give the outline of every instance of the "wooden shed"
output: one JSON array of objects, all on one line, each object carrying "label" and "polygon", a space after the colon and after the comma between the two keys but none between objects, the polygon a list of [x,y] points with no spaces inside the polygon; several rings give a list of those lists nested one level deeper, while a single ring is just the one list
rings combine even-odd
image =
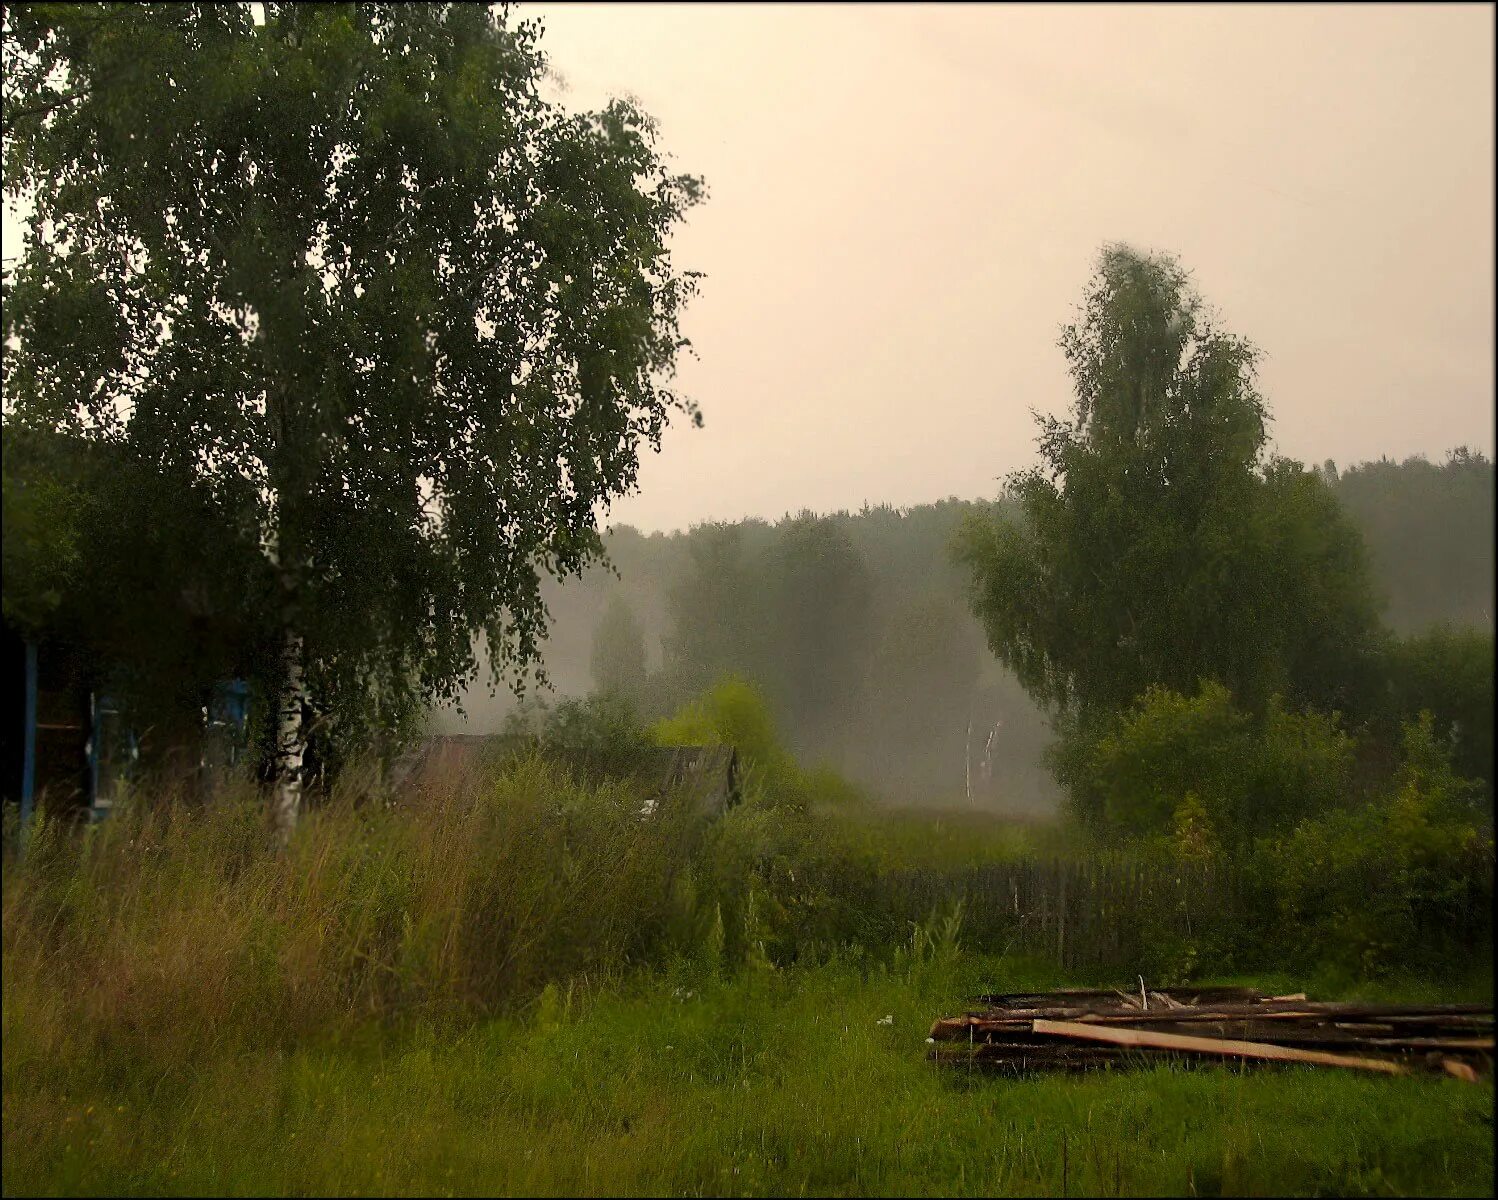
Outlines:
[{"label": "wooden shed", "polygon": [[[661,799],[671,791],[690,793],[705,817],[717,817],[742,799],[742,774],[738,752],[729,745],[704,746],[652,747],[643,750],[627,777],[641,781],[648,796],[645,812],[653,812]],[[488,759],[496,759],[505,747],[502,737],[487,735],[438,735],[424,738],[394,763],[387,777],[386,790],[392,795],[417,787],[425,779],[481,766]]]},{"label": "wooden shed", "polygon": [[660,747],[647,757],[639,773],[653,786],[651,809],[667,792],[679,789],[690,793],[696,798],[704,815],[715,818],[740,801],[742,781],[738,754],[735,748],[725,745],[702,746]]}]

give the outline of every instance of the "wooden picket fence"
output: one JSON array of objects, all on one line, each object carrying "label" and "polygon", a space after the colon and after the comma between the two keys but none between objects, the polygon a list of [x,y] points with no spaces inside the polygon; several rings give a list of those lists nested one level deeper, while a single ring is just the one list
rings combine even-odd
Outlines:
[{"label": "wooden picket fence", "polygon": [[[879,885],[886,919],[905,924],[925,921],[962,899],[963,911],[960,939],[964,947],[988,953],[1006,952],[1048,960],[1063,970],[1115,974],[1129,980],[1147,964],[1185,970],[1192,948],[1213,959],[1232,947],[1251,951],[1255,938],[1277,943],[1275,904],[1239,865],[1221,861],[1185,862],[1128,850],[1099,850],[1071,856],[1029,856],[950,870],[913,869],[882,875]],[[1491,904],[1483,903],[1443,921],[1438,935],[1475,948],[1491,944]],[[1478,890],[1491,901],[1494,869],[1488,860]]]},{"label": "wooden picket fence", "polygon": [[1168,864],[1128,852],[1099,852],[1077,857],[1028,857],[945,871],[918,869],[887,874],[881,881],[884,902],[894,918],[917,922],[950,905],[955,897],[963,898],[962,943],[971,949],[1042,957],[1067,970],[1131,968],[1154,957],[1163,944],[1188,944],[1247,917],[1244,879],[1226,863]]}]

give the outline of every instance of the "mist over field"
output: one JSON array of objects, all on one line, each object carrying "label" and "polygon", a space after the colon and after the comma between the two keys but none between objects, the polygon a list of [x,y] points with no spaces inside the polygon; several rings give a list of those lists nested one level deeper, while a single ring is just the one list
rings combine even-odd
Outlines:
[{"label": "mist over field", "polygon": [[[1053,738],[1046,714],[987,649],[980,625],[967,606],[962,575],[951,559],[951,544],[959,521],[980,503],[953,499],[903,510],[885,507],[828,516],[827,526],[847,536],[849,572],[861,576],[868,595],[850,646],[833,648],[814,640],[793,650],[784,643],[715,659],[716,666],[771,685],[790,668],[805,669],[828,679],[815,711],[788,722],[784,706],[775,713],[799,754],[837,766],[885,803],[941,808],[969,806],[1001,814],[1055,814],[1062,796],[1043,758]],[[1386,619],[1402,635],[1440,626],[1491,629],[1493,611],[1494,469],[1486,459],[1448,459],[1389,459],[1343,469],[1324,463],[1326,477],[1368,544]],[[740,588],[693,607],[694,549],[723,534],[719,526],[650,535],[623,525],[609,530],[604,543],[618,577],[602,565],[544,590],[553,622],[542,652],[550,687],[527,691],[552,703],[596,691],[595,648],[611,608],[627,610],[638,624],[645,672],[664,684],[654,696],[644,696],[647,716],[660,716],[687,695],[669,690],[667,650],[687,626],[701,635],[682,644],[674,665],[680,672],[687,647],[732,636],[733,620],[760,601],[761,574],[746,574]],[[520,703],[507,687],[491,692],[483,671],[456,707],[434,710],[429,726],[439,733],[497,734]],[[790,516],[777,523],[746,522],[738,533],[746,565],[765,553],[795,522]],[[807,615],[836,602],[834,593],[812,586],[791,602]],[[923,655],[911,640],[942,637],[942,653]],[[852,618],[833,612],[830,619],[843,628]]]}]

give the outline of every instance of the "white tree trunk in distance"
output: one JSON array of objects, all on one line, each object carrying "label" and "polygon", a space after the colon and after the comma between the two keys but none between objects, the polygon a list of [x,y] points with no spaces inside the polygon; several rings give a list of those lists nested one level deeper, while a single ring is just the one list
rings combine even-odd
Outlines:
[{"label": "white tree trunk in distance", "polygon": [[273,816],[276,833],[283,844],[289,841],[295,828],[301,803],[302,767],[306,744],[302,715],[305,695],[302,666],[302,636],[288,628],[283,649],[283,688],[277,710],[276,775]]},{"label": "white tree trunk in distance", "polygon": [[971,767],[972,763],[971,750],[971,738],[973,714],[972,699],[970,695],[970,702],[965,743],[965,774],[966,796],[968,805],[972,807]]}]

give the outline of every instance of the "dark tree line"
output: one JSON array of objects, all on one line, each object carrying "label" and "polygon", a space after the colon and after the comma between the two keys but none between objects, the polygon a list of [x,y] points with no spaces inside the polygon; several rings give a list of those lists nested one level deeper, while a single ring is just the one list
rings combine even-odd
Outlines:
[{"label": "dark tree line", "polygon": [[[783,730],[802,754],[838,761],[849,774],[892,796],[948,802],[966,796],[970,742],[973,789],[981,803],[1045,806],[1059,795],[1041,759],[1053,737],[1042,709],[988,651],[981,626],[965,606],[963,570],[950,559],[951,538],[966,517],[989,507],[975,502],[951,499],[904,509],[882,506],[820,517],[829,546],[840,529],[847,540],[816,569],[834,575],[844,568],[848,637],[795,650],[773,615],[778,605],[830,614],[810,566],[770,590],[768,582],[807,540],[804,531],[772,553],[782,533],[805,529],[809,518],[702,525],[680,534],[645,534],[625,525],[609,531],[604,544],[619,575],[596,569],[545,594],[555,620],[546,647],[548,668],[561,693],[580,694],[605,685],[627,692],[646,716],[662,716],[728,672],[757,681],[774,700]],[[1492,543],[1464,532],[1491,520],[1492,463],[1471,455],[1460,468],[1466,481],[1446,506],[1421,507],[1429,476],[1455,472],[1418,459],[1347,469],[1326,493],[1308,473],[1286,468],[1280,489],[1314,494],[1301,524],[1320,520],[1343,487],[1371,470],[1382,486],[1371,510],[1345,504],[1349,526],[1368,542],[1373,602],[1386,597],[1385,621],[1400,632],[1395,613],[1427,588],[1424,561],[1378,554],[1380,522],[1395,512],[1413,540],[1444,548],[1448,582],[1425,611],[1428,624],[1452,623],[1455,631],[1389,641],[1387,652],[1410,664],[1395,709],[1408,711],[1440,700],[1440,679],[1454,676],[1440,665],[1456,656],[1467,663],[1491,586]],[[810,720],[800,723],[796,689],[808,673],[824,682]],[[1477,774],[1492,754],[1477,747],[1465,761]],[[472,706],[476,720],[492,724],[479,697]],[[1479,657],[1470,692],[1481,700]],[[863,579],[868,603],[854,603]],[[804,637],[809,625],[785,630]]]},{"label": "dark tree line", "polygon": [[1495,496],[1493,463],[1464,447],[1455,449],[1439,464],[1417,457],[1360,464],[1339,473],[1330,461],[1321,469],[1332,491],[1364,536],[1387,623],[1399,633],[1414,633],[1442,623],[1491,628],[1494,620],[1494,531]]}]

